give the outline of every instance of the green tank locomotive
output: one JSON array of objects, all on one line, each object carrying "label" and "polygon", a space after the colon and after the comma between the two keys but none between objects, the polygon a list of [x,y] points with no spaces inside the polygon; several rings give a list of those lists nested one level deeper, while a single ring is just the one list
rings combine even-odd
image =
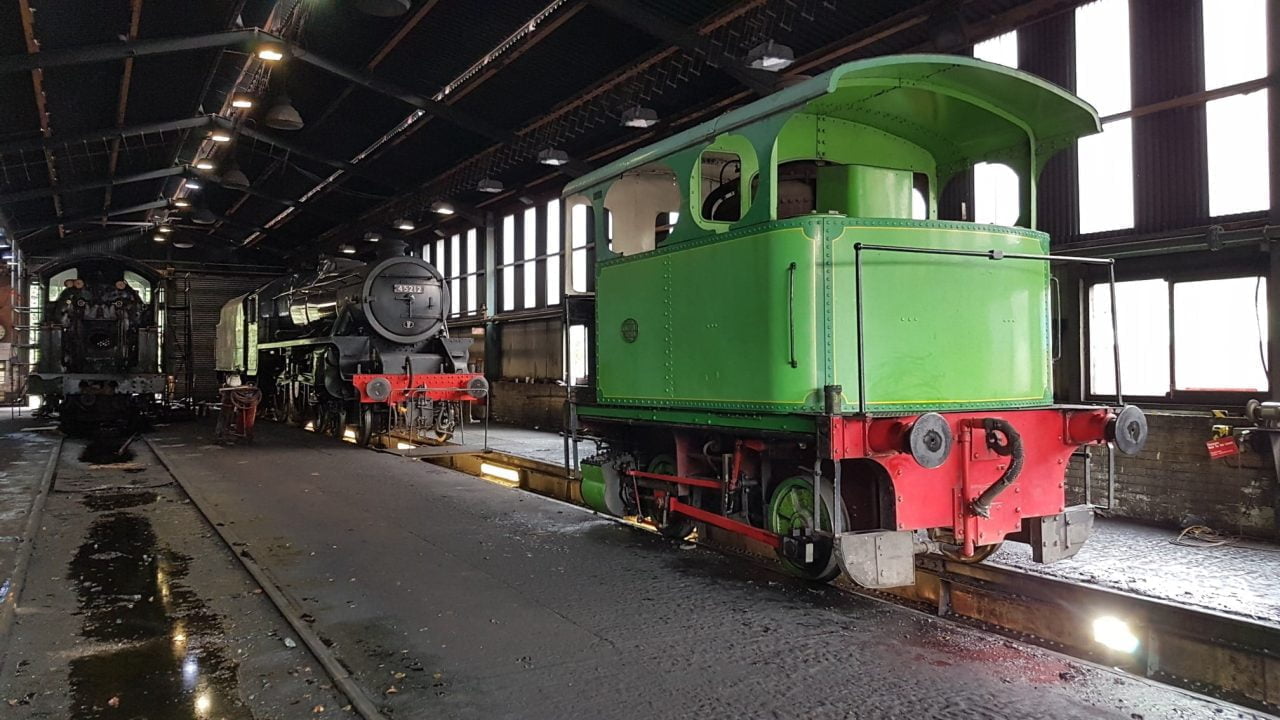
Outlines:
[{"label": "green tank locomotive", "polygon": [[[827,581],[843,570],[864,586],[887,587],[913,583],[915,554],[933,552],[979,561],[1007,538],[1029,543],[1038,562],[1074,555],[1091,531],[1091,510],[1065,505],[1065,471],[1070,456],[1081,444],[1113,442],[1124,452],[1137,452],[1146,440],[1145,416],[1117,395],[1114,405],[1055,405],[1052,387],[1051,263],[1110,261],[1049,255],[1049,236],[1035,229],[1037,177],[1051,155],[1100,128],[1094,109],[1063,89],[1023,72],[963,57],[914,54],[849,63],[704,123],[570,183],[563,196],[566,256],[593,246],[597,257],[593,277],[583,277],[582,263],[566,263],[566,287],[586,292],[569,299],[567,315],[593,319],[594,398],[570,400],[572,434],[594,436],[605,450],[580,462],[583,499],[600,512],[641,518],[672,538],[689,534],[698,523],[766,543],[796,574]],[[939,195],[950,179],[982,162],[1005,163],[1019,175],[1021,216],[1013,227],[938,219]]]}]

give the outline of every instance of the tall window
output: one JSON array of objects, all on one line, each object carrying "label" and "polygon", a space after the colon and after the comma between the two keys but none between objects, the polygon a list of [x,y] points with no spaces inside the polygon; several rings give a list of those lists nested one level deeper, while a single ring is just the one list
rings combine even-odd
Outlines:
[{"label": "tall window", "polygon": [[561,207],[559,199],[555,199],[546,204],[546,238],[545,245],[548,255],[545,272],[546,284],[546,305],[552,305],[559,304],[561,297],[561,256],[563,252],[563,245],[560,230],[560,221]]},{"label": "tall window", "polygon": [[560,304],[562,283],[561,272],[563,255],[561,232],[560,200],[555,199],[528,207],[515,214],[505,216],[502,221],[500,243],[502,248],[499,277],[502,291],[501,311],[527,310],[553,306]]},{"label": "tall window", "polygon": [[450,284],[451,305],[450,314],[454,316],[460,315],[462,307],[461,286],[462,265],[460,254],[460,234],[454,234],[450,239],[450,253],[448,259],[449,272],[447,276]]},{"label": "tall window", "polygon": [[[1121,390],[1127,395],[1165,397],[1181,392],[1265,392],[1268,387],[1265,358],[1268,339],[1265,277],[1258,276],[1208,280],[1177,281],[1162,278],[1116,283],[1117,317],[1120,340]],[[1107,395],[1115,393],[1114,366],[1109,285],[1102,283],[1089,288],[1090,356],[1090,386],[1092,394]]]},{"label": "tall window", "polygon": [[[1128,0],[1100,0],[1077,8],[1075,17],[1077,93],[1096,108],[1101,116],[1118,114],[1132,109]],[[1080,233],[1089,233],[1130,228],[1134,223],[1133,144],[1131,119],[1123,119],[1105,123],[1101,134],[1083,138],[1078,142],[1079,177]]]},{"label": "tall window", "polygon": [[587,326],[580,324],[569,326],[569,347],[568,380],[571,385],[581,385],[586,383],[589,373],[589,355],[588,332]]},{"label": "tall window", "polygon": [[523,309],[533,308],[537,306],[537,265],[532,259],[538,257],[537,244],[538,237],[537,228],[536,208],[530,207],[523,213],[523,282]]},{"label": "tall window", "polygon": [[473,313],[477,311],[479,306],[477,293],[479,260],[478,259],[478,232],[477,228],[471,228],[466,235],[466,313]]},{"label": "tall window", "polygon": [[501,277],[502,283],[502,311],[514,310],[516,306],[515,299],[515,221],[514,215],[508,215],[503,218],[502,231]]},{"label": "tall window", "polygon": [[573,205],[570,220],[572,227],[572,239],[573,244],[571,252],[573,292],[586,292],[588,287],[587,277],[588,253],[589,217],[587,205]]},{"label": "tall window", "polygon": [[[1247,94],[1230,96],[1210,101],[1206,107],[1210,215],[1217,216],[1267,209],[1270,205],[1268,135],[1268,92],[1263,89]],[[1261,78],[1267,75],[1267,21],[1265,0],[1205,0],[1203,10],[1205,69],[1205,90],[1213,90]]]},{"label": "tall window", "polygon": [[[1016,223],[1020,215],[1019,178],[1012,168],[1004,164],[992,163],[979,163],[974,166],[974,221],[980,223],[1011,225]],[[1014,31],[974,45],[974,58],[1014,68],[1018,68],[1018,34]]]}]

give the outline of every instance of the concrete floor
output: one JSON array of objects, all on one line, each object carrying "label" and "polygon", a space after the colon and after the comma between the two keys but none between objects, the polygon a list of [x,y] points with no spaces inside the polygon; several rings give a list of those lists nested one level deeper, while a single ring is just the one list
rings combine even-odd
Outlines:
[{"label": "concrete floor", "polygon": [[[989,561],[1042,575],[1092,584],[1179,603],[1218,610],[1231,614],[1280,623],[1280,546],[1258,541],[1242,541],[1230,546],[1196,548],[1172,544],[1178,531],[1098,515],[1094,535],[1076,557],[1048,565],[1033,563],[1029,546],[1009,542]],[[557,433],[494,425],[490,430],[490,445],[497,450],[558,465],[563,463],[563,438]],[[580,451],[583,457],[595,452],[593,443],[583,443]]]},{"label": "concrete floor", "polygon": [[1141,718],[1249,716],[1225,706],[900,608],[797,581],[737,559],[664,541],[655,535],[598,518],[586,511],[417,461],[376,453],[298,430],[264,423],[255,446],[217,447],[204,426],[173,426],[156,433],[155,440],[253,554],[312,617],[314,627],[357,679],[395,718],[622,718],[728,717]]},{"label": "concrete floor", "polygon": [[[133,471],[93,468],[78,459],[86,443],[67,439],[45,508],[12,633],[0,641],[0,717],[15,720],[30,718],[136,718],[167,719],[351,717],[319,664],[292,636],[283,619],[143,444],[134,444]],[[51,451],[53,434],[14,431],[11,422],[0,423],[0,516],[25,515],[30,499],[18,500],[31,466],[43,467]]]}]

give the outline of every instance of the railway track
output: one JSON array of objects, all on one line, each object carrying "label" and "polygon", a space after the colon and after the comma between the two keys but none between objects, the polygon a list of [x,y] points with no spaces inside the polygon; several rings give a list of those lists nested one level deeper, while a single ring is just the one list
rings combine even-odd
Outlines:
[{"label": "railway track", "polygon": [[[1074,581],[1038,575],[995,564],[966,564],[931,555],[918,558],[916,585],[888,591],[871,591],[843,581],[838,584],[846,591],[877,598],[1045,647],[1075,658],[1122,669],[1141,677],[1269,713],[1280,711],[1280,625]],[[491,450],[486,453],[465,453],[421,458],[426,461],[578,505],[584,504],[576,481],[566,476],[562,466]],[[713,549],[739,554],[772,565],[773,553],[767,546],[712,528],[700,542]],[[1101,619],[1130,632],[1137,643],[1132,652],[1108,648],[1097,640],[1095,624]]]}]

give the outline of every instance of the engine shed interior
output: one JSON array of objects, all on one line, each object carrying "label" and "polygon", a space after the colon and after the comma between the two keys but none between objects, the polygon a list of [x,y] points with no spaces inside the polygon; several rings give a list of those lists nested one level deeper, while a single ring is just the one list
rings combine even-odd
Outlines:
[{"label": "engine shed interior", "polygon": [[1280,717],[1280,224],[1280,0],[101,0],[0,0],[0,439],[0,717],[12,718],[781,717]]}]

